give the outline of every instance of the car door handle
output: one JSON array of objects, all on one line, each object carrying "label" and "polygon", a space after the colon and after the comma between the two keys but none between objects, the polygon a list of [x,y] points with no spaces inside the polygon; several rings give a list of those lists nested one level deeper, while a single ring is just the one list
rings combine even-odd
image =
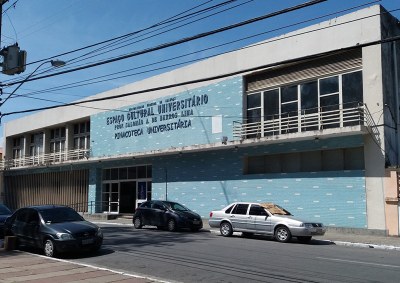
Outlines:
[{"label": "car door handle", "polygon": [[233,215],[229,216],[232,218],[235,218],[235,216]]}]

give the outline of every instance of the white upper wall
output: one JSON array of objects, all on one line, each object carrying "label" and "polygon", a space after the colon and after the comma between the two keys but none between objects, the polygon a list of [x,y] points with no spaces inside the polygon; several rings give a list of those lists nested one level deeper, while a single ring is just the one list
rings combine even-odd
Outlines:
[{"label": "white upper wall", "polygon": [[[258,44],[241,50],[218,56],[137,82],[89,97],[83,100],[111,96],[193,80],[206,78],[274,63],[353,46],[378,40],[381,36],[379,16],[369,17],[380,13],[380,5],[376,5],[302,29],[263,42],[266,44]],[[121,98],[83,104],[81,105],[99,108],[95,109],[72,106],[58,108],[44,111],[4,123],[4,137],[18,135],[25,132],[29,132],[59,124],[63,124],[69,121],[76,120],[104,111],[98,109],[114,109],[170,95],[212,83],[212,81],[206,82],[125,97]],[[355,19],[363,19],[358,21]]]}]

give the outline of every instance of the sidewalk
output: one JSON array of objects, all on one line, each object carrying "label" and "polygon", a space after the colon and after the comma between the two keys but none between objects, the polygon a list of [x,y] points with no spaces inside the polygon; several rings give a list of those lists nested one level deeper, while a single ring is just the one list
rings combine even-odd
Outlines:
[{"label": "sidewalk", "polygon": [[51,258],[35,254],[18,251],[7,251],[0,247],[0,282],[6,283],[11,282],[48,283],[76,282],[85,283],[91,282],[102,283],[114,282],[125,283],[137,283],[166,282],[154,279],[141,277],[135,275],[87,265],[73,263],[66,260]]}]

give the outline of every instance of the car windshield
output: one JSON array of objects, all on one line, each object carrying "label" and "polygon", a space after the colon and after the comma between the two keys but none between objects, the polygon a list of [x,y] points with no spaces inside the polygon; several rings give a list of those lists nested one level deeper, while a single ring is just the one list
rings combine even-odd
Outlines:
[{"label": "car windshield", "polygon": [[66,207],[56,207],[54,208],[41,210],[40,213],[43,219],[47,224],[56,223],[69,222],[78,221],[82,221],[84,220],[77,212],[70,208]]},{"label": "car windshield", "polygon": [[261,203],[260,206],[261,206],[268,210],[271,214],[276,215],[290,215],[292,214],[278,205],[273,203]]},{"label": "car windshield", "polygon": [[2,205],[0,205],[0,215],[7,215],[11,214],[11,212],[6,206]]},{"label": "car windshield", "polygon": [[170,202],[165,202],[164,204],[169,208],[175,211],[188,211],[189,209],[182,205],[178,203]]}]

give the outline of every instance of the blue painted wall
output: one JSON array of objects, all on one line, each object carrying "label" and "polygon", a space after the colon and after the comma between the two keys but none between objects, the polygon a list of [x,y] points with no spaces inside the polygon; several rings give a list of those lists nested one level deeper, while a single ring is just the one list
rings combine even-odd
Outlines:
[{"label": "blue painted wall", "polygon": [[221,150],[207,153],[187,154],[155,159],[153,165],[153,198],[164,200],[167,189],[168,200],[180,202],[199,213],[204,218],[208,218],[211,210],[220,209],[235,201],[274,202],[286,208],[293,214],[300,217],[316,221],[322,221],[325,225],[341,227],[366,228],[366,209],[365,174],[364,170],[295,173],[285,174],[261,174],[243,175],[243,156],[261,153],[293,152],[300,149],[304,150],[352,147],[359,146],[362,142],[362,136],[330,139],[316,143],[312,142],[302,142],[253,147],[248,149],[228,150]]},{"label": "blue painted wall", "polygon": [[[91,140],[92,156],[108,156],[127,153],[148,151],[194,145],[215,143],[221,141],[221,136],[227,136],[231,141],[232,137],[232,124],[234,120],[242,121],[242,78],[238,77],[215,84],[155,100],[91,116]],[[218,114],[222,116],[222,127],[220,132],[213,132],[212,121]]]},{"label": "blue painted wall", "polygon": [[[219,150],[195,153],[176,154],[165,156],[138,158],[129,160],[103,161],[84,166],[90,167],[89,180],[89,201],[98,201],[101,197],[101,169],[108,168],[152,164],[152,199],[165,199],[167,190],[169,200],[181,202],[199,213],[203,217],[207,219],[211,210],[220,209],[235,201],[274,202],[281,205],[297,216],[322,222],[326,225],[341,227],[366,228],[365,172],[361,170],[355,171],[340,171],[281,174],[261,174],[243,175],[243,161],[245,156],[355,147],[363,146],[363,136],[351,136],[349,137],[322,139],[315,141],[292,142],[288,141],[267,145],[259,145],[245,148],[231,149],[220,148]],[[125,108],[120,111],[111,111],[91,117],[92,156],[104,156],[135,152],[141,152],[160,149],[218,142],[223,135],[232,140],[232,121],[242,119],[242,78],[235,78],[216,84],[157,100]],[[195,107],[188,107],[188,117],[180,111],[173,110],[162,114],[156,112],[158,106],[195,97],[205,98],[205,94],[208,98]],[[180,119],[190,123],[190,127],[183,127],[157,133],[148,133],[147,128],[159,127]],[[128,116],[141,115],[136,111],[145,110],[152,115],[135,120],[143,120],[143,124],[129,127]],[[222,115],[222,132],[213,133],[212,116]],[[127,131],[138,131],[142,128],[143,132],[140,136],[122,137],[118,135]],[[160,121],[160,115],[173,115],[172,119]]]}]

